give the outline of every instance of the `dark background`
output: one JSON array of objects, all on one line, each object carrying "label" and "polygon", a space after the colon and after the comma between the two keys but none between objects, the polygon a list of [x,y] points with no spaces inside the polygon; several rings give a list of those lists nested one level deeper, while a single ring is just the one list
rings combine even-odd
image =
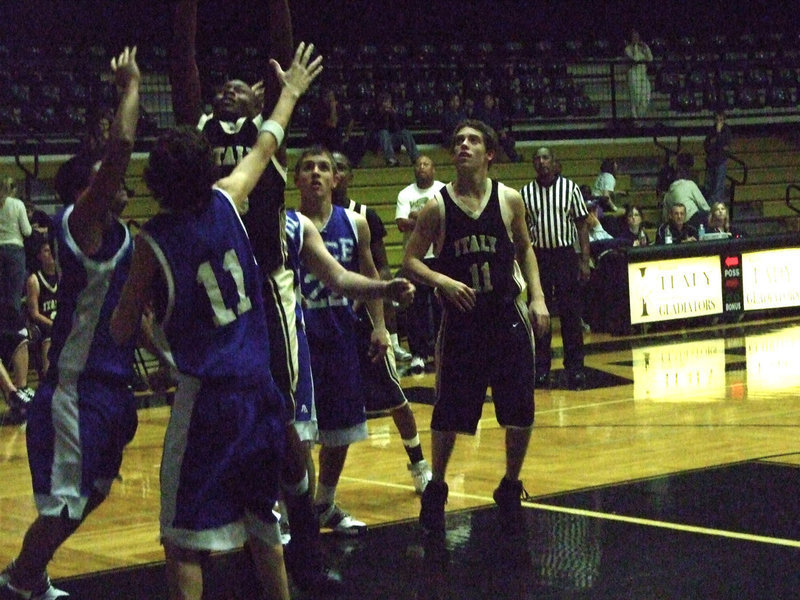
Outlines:
[{"label": "dark background", "polygon": [[[490,0],[405,0],[295,0],[291,2],[296,41],[313,40],[323,51],[336,43],[431,43],[435,44],[519,41],[532,44],[543,38],[553,40],[606,38],[621,52],[631,27],[637,27],[645,40],[657,36],[672,39],[687,35],[702,37],[718,33],[736,36],[743,32],[762,34],[777,31],[792,35],[792,45],[797,45],[799,1],[668,1]],[[1,43],[11,47],[56,47],[60,44],[80,45],[101,42],[111,47],[134,43],[167,45],[170,36],[170,1],[96,0],[2,0],[0,14],[5,36]],[[265,37],[266,12],[263,0],[201,0],[199,43],[230,46],[232,38],[249,45],[259,45]]]}]

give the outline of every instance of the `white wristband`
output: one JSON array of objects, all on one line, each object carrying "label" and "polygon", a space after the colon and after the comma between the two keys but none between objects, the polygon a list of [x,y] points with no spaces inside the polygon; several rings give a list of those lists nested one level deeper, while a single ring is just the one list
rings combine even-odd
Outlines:
[{"label": "white wristband", "polygon": [[277,122],[275,120],[269,119],[262,124],[260,128],[260,132],[269,132],[275,137],[278,147],[280,147],[283,141],[285,134],[284,128]]}]

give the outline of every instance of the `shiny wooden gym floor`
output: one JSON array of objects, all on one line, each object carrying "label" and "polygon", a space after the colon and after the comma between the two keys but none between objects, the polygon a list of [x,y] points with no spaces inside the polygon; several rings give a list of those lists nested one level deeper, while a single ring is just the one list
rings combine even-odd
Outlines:
[{"label": "shiny wooden gym floor", "polygon": [[[502,473],[503,437],[488,401],[476,437],[459,437],[448,474],[450,489],[446,546],[433,553],[423,544],[415,523],[420,503],[414,493],[401,442],[389,417],[370,420],[370,439],[351,448],[337,496],[339,504],[372,527],[366,535],[352,540],[323,536],[329,561],[341,570],[353,592],[343,597],[363,599],[575,599],[759,599],[800,598],[800,319],[786,318],[684,329],[674,327],[626,338],[587,333],[588,390],[571,391],[559,386],[536,392],[536,426],[522,477],[531,500],[525,503],[525,535],[507,540],[499,530],[491,494]],[[165,598],[162,550],[158,543],[158,468],[168,407],[141,408],[138,434],[126,453],[121,477],[108,500],[60,550],[50,568],[50,575],[76,598]],[[5,424],[0,429],[0,563],[6,564],[17,552],[24,530],[34,516],[22,427]],[[242,556],[234,554],[215,558],[207,586],[207,598],[255,598]],[[427,452],[433,375],[404,377]]]}]

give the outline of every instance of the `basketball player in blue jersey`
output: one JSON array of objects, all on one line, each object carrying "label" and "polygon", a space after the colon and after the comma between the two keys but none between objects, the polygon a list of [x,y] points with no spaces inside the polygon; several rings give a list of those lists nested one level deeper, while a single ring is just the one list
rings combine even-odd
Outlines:
[{"label": "basketball player in blue jersey", "polygon": [[[211,144],[222,177],[248,153],[255,142],[263,118],[262,111],[273,105],[281,90],[272,76],[252,87],[238,79],[228,80],[213,98],[213,115],[203,115],[199,73],[195,58],[195,43],[197,19],[197,0],[180,0],[175,5],[171,76],[173,104],[177,123],[198,127]],[[274,155],[249,197],[248,209],[243,218],[264,283],[263,291],[271,348],[269,370],[286,399],[288,412],[295,414],[295,395],[300,369],[295,318],[295,298],[292,273],[285,267],[285,217],[284,192],[286,181],[285,147],[281,147]],[[287,430],[287,450],[283,476],[283,498],[292,526],[292,538],[286,549],[286,564],[295,584],[305,591],[329,592],[341,587],[339,575],[322,564],[318,523],[314,515],[304,446],[309,438],[306,415],[302,415],[298,425]],[[291,17],[287,0],[265,0],[270,23],[267,29],[270,54],[284,65],[291,59],[293,51]]]},{"label": "basketball player in blue jersey", "polygon": [[[404,278],[395,278],[388,281],[371,279],[346,269],[329,253],[320,234],[307,217],[290,209],[287,213],[287,264],[294,272],[296,294],[301,294],[301,265],[335,293],[352,299],[365,300],[381,298],[407,303],[413,299],[414,286]],[[297,405],[295,425],[304,440],[310,440],[306,445],[309,463],[314,466],[310,457],[312,444],[317,438],[317,426],[310,358],[310,354],[301,305],[300,301],[296,305],[297,336],[300,358],[296,401]]]},{"label": "basketball player in blue jersey", "polygon": [[268,598],[289,599],[279,528],[272,510],[277,499],[285,441],[286,407],[268,369],[270,351],[259,270],[239,214],[245,210],[247,199],[281,143],[294,105],[321,70],[321,57],[310,60],[314,45],[299,45],[289,70],[284,72],[275,60],[270,61],[283,85],[277,104],[247,156],[211,189],[216,173],[211,146],[200,133],[184,127],[158,138],[144,175],[149,188],[165,211],[145,224],[133,258],[132,269],[113,319],[112,331],[120,344],[130,339],[147,305],[154,303],[158,330],[155,337],[177,373],[178,382],[162,459],[161,536],[165,549],[170,599],[201,599],[203,587],[202,558],[210,551],[232,549],[247,542],[260,581]]},{"label": "basketball player in blue jersey", "polygon": [[[488,386],[491,390],[498,423],[506,429],[506,470],[493,496],[500,509],[501,524],[512,530],[522,525],[521,500],[523,488],[519,477],[534,422],[534,353],[532,321],[539,332],[549,326],[549,317],[540,283],[537,264],[525,223],[525,210],[519,193],[488,177],[489,165],[498,148],[496,133],[482,121],[466,120],[458,125],[451,140],[457,179],[440,190],[423,208],[409,240],[404,259],[404,270],[414,279],[436,289],[444,308],[437,351],[436,401],[431,422],[433,478],[422,496],[420,522],[425,532],[441,537],[446,529],[444,508],[449,490],[444,478],[457,433],[475,434]],[[435,272],[422,261],[432,243],[438,256]],[[531,299],[527,307],[519,298],[526,289]]]},{"label": "basketball player in blue jersey", "polygon": [[45,569],[55,552],[105,498],[119,472],[124,447],[133,437],[137,426],[136,405],[129,385],[133,378],[134,339],[119,347],[111,338],[108,325],[129,269],[133,245],[127,227],[118,219],[127,199],[122,182],[132,152],[138,119],[140,74],[136,61],[136,48],[126,49],[110,63],[120,99],[102,162],[95,166],[87,162],[71,165],[72,190],[80,190],[77,196],[62,198],[68,204],[54,219],[54,237],[62,278],[59,288],[59,309],[52,329],[51,368],[37,390],[28,415],[27,444],[35,501],[39,514],[25,535],[20,554],[0,575],[0,592],[6,598],[49,600],[69,595],[51,585]]},{"label": "basketball player in blue jersey", "polygon": [[[365,524],[346,513],[335,502],[335,494],[350,443],[367,438],[365,402],[367,380],[362,377],[363,361],[383,364],[385,369],[391,369],[392,365],[386,355],[389,342],[384,322],[381,301],[374,298],[366,303],[374,325],[367,334],[366,347],[362,347],[357,315],[350,300],[329,288],[301,263],[301,287],[304,303],[303,310],[306,321],[320,435],[319,474],[315,502],[321,526],[345,535],[358,535],[366,530]],[[329,151],[319,146],[302,152],[295,169],[295,182],[300,192],[300,211],[318,229],[329,251],[344,268],[374,279],[379,278],[372,259],[368,224],[361,215],[332,204],[332,192],[336,182],[334,161]],[[394,403],[406,400],[401,394],[382,399],[389,402],[383,410],[395,408]]]}]

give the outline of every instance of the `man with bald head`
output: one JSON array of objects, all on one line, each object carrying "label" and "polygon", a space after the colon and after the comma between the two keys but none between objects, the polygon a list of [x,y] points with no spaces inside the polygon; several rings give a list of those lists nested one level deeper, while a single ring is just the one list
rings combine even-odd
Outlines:
[{"label": "man with bald head", "polygon": [[[581,389],[585,386],[583,335],[581,324],[581,295],[580,280],[588,280],[590,251],[586,219],[588,211],[578,185],[560,174],[560,165],[551,149],[542,146],[534,154],[533,162],[537,177],[520,190],[526,209],[528,225],[539,266],[540,278],[547,306],[556,306],[560,318],[564,352],[564,366],[567,372],[567,381],[570,388]],[[552,333],[549,329],[546,334],[536,339],[536,382],[538,387],[548,386],[552,355],[551,348]],[[576,253],[576,242],[581,252]]]},{"label": "man with bald head", "polygon": [[[407,331],[409,346],[413,356],[410,365],[411,373],[420,373],[424,371],[427,358],[433,355],[435,338],[439,320],[438,303],[434,297],[432,289],[424,284],[418,284],[412,306],[406,311],[407,319]],[[414,163],[415,182],[402,189],[398,194],[395,218],[398,228],[404,235],[404,247],[414,230],[419,212],[425,204],[445,184],[435,179],[435,166],[431,158],[421,154]],[[435,261],[433,249],[431,245],[424,257],[424,263],[432,269]]]}]

